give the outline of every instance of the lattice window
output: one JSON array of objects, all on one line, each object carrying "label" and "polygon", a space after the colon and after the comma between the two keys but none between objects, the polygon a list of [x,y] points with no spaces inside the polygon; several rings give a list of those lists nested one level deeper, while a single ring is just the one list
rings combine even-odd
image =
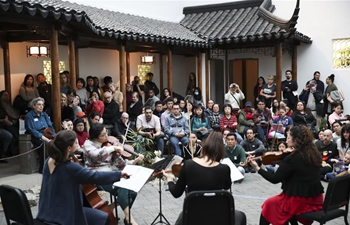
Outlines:
[{"label": "lattice window", "polygon": [[[50,84],[52,84],[52,80],[51,65],[51,61],[47,60],[44,60],[43,63],[43,72],[46,78],[46,81]],[[59,71],[62,72],[66,70],[66,66],[64,61],[59,61]]]},{"label": "lattice window", "polygon": [[151,72],[151,65],[138,65],[138,76],[140,77],[141,83],[144,83],[147,79],[146,73],[147,74],[149,72]]},{"label": "lattice window", "polygon": [[333,68],[336,69],[346,69],[350,68],[350,39],[339,39],[337,40],[333,40]]}]

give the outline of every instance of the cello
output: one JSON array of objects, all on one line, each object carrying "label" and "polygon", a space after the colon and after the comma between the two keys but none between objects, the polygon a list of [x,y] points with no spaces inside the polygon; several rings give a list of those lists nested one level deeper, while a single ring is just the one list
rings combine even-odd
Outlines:
[{"label": "cello", "polygon": [[[107,213],[110,221],[109,225],[114,225],[118,223],[118,221],[113,212],[108,205],[108,202],[103,200],[98,193],[96,185],[92,184],[81,184],[81,187],[86,199],[89,204],[91,208],[100,210]],[[76,158],[74,154],[71,154],[71,159],[76,163],[80,164],[78,159]]]}]

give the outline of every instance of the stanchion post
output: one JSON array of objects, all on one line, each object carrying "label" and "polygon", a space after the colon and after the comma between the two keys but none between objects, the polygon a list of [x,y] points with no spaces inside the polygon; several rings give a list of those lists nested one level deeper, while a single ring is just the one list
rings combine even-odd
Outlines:
[{"label": "stanchion post", "polygon": [[[20,157],[20,173],[26,174],[30,174],[38,171],[38,169],[37,152],[35,151],[28,154],[26,154]],[[32,146],[31,139],[31,135],[25,134],[20,134],[19,137],[19,150],[20,154],[26,153],[27,152],[31,150]]]}]

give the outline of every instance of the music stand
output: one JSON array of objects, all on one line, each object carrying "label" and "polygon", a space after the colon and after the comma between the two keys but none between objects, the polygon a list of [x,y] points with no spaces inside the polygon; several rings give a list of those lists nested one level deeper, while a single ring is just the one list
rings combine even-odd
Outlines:
[{"label": "music stand", "polygon": [[[159,212],[157,216],[153,221],[151,224],[151,225],[158,224],[165,224],[170,225],[169,221],[166,218],[163,214],[162,211],[162,189],[161,180],[163,176],[162,174],[161,174],[157,176],[157,177],[159,181],[159,191],[158,189],[159,197]],[[172,156],[168,156],[168,157],[154,164],[153,164],[151,168],[158,172],[162,170],[170,167],[171,169],[172,164],[173,164],[180,159],[177,158],[183,158],[176,156],[178,157]],[[159,221],[157,222],[156,222],[158,219],[159,217]],[[165,221],[162,220],[164,219]]]}]

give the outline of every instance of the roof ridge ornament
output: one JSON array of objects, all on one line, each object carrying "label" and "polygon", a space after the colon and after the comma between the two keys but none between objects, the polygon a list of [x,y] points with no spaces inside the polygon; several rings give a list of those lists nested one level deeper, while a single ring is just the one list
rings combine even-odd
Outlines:
[{"label": "roof ridge ornament", "polygon": [[282,29],[290,30],[295,31],[294,27],[296,26],[299,15],[298,15],[300,10],[299,6],[300,4],[300,0],[296,0],[296,4],[292,17],[288,20],[281,18],[275,15],[271,12],[266,9],[271,5],[271,0],[264,0],[264,1],[260,6],[258,10],[258,15],[261,17],[277,26],[278,26]]}]

